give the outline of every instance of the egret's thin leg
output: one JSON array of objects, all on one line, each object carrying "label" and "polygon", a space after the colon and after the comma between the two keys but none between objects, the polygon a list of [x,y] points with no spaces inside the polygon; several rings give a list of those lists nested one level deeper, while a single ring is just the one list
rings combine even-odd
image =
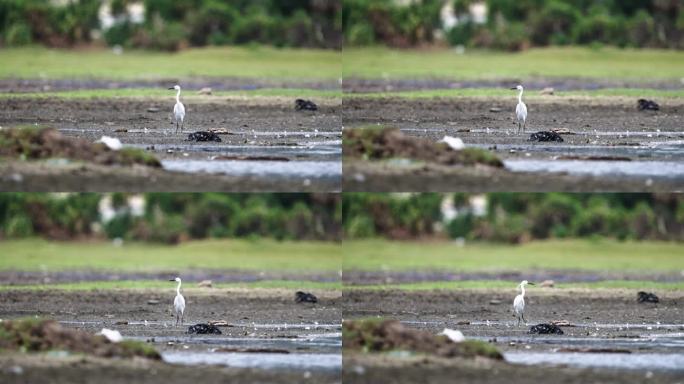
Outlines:
[{"label": "egret's thin leg", "polygon": [[524,314],[521,314],[521,316],[525,324],[527,324],[527,322],[525,318],[524,319]]}]

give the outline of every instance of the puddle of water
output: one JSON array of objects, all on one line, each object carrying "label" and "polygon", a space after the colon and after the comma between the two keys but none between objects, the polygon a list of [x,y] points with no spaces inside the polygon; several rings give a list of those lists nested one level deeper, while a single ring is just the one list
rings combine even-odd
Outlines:
[{"label": "puddle of water", "polygon": [[535,365],[539,364],[560,365],[567,365],[584,368],[605,368],[639,370],[656,370],[684,372],[684,354],[665,354],[661,353],[647,354],[584,353],[572,353],[558,352],[554,353],[542,352],[505,352],[504,357],[508,362],[516,364]]},{"label": "puddle of water", "polygon": [[291,177],[306,178],[327,179],[336,180],[340,178],[342,174],[342,165],[340,161],[292,161],[288,162],[274,161],[229,161],[193,160],[161,160],[162,166],[169,171],[184,172],[200,172],[238,176],[274,177],[287,178]]},{"label": "puddle of water", "polygon": [[266,353],[245,353],[177,352],[163,352],[162,357],[165,362],[173,364],[192,365],[206,364],[245,368],[272,369],[311,370],[328,371],[340,371],[342,366],[342,358],[341,353],[319,354],[288,354]]},{"label": "puddle of water", "polygon": [[[295,145],[275,145],[271,146],[261,145],[213,145],[209,144],[193,145],[161,144],[154,144],[155,150],[163,152],[170,151],[178,152],[199,153],[204,152],[214,154],[240,155],[249,156],[311,156],[318,155],[322,156],[341,155],[341,141],[337,140],[327,140],[329,141],[307,142]],[[127,146],[144,149],[153,144],[134,144],[130,145],[126,144]]]},{"label": "puddle of water", "polygon": [[657,161],[596,161],[574,160],[555,160],[511,159],[509,160],[504,160],[505,167],[514,172],[561,172],[578,175],[606,176],[649,177],[671,179],[680,179],[684,178],[684,163],[679,162]]},{"label": "puddle of water", "polygon": [[[341,333],[329,333],[331,334],[311,335],[307,335],[298,337],[282,338],[238,337],[226,337],[218,335],[207,336],[203,335],[163,336],[154,336],[154,342],[164,344],[170,342],[192,345],[212,347],[228,346],[238,348],[254,348],[294,350],[302,350],[315,351],[321,353],[330,353],[339,352],[342,346]],[[135,337],[125,337],[127,339],[146,341],[150,336],[137,336]]]}]

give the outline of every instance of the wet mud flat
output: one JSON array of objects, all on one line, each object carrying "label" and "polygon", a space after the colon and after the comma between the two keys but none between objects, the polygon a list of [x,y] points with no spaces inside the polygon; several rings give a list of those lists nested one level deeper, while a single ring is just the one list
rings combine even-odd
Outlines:
[{"label": "wet mud flat", "polygon": [[[106,182],[99,190],[159,190],[160,185],[169,185],[162,190],[170,190],[279,191],[306,190],[331,191],[340,189],[341,169],[341,119],[337,112],[340,106],[340,99],[323,98],[317,101],[319,111],[294,111],[294,99],[275,97],[256,98],[193,96],[184,99],[187,114],[183,133],[177,132],[172,120],[173,94],[167,99],[82,99],[14,98],[0,99],[0,127],[37,124],[56,128],[65,135],[94,141],[103,136],[117,137],[125,146],[140,148],[152,153],[161,161],[163,170],[137,170],[121,167],[108,169],[65,161],[24,164],[3,161],[2,178],[5,190],[58,190],[50,185],[64,175],[62,190],[94,190]],[[215,131],[222,140],[204,142],[188,141],[188,134],[196,131]]]},{"label": "wet mud flat", "polygon": [[[101,374],[100,368],[111,371],[112,378],[131,377],[150,377],[160,383],[166,372],[172,374],[183,371],[191,373],[178,374],[180,378],[200,377],[196,372],[205,372],[208,378],[223,380],[232,378],[241,382],[272,382],[283,375],[285,382],[339,382],[339,372],[341,368],[341,311],[339,307],[341,291],[323,290],[313,292],[319,299],[318,303],[294,303],[294,290],[272,289],[188,289],[184,291],[186,302],[186,316],[184,326],[175,326],[172,305],[174,293],[172,287],[168,290],[48,291],[14,290],[0,293],[4,305],[0,310],[0,318],[9,319],[30,316],[53,318],[66,326],[93,332],[106,328],[119,330],[124,338],[146,341],[157,349],[166,363],[107,362],[91,359],[76,364],[51,356],[37,357],[22,364],[38,368],[29,370],[41,373],[35,380],[44,382],[51,377],[58,377],[60,382],[71,382],[69,377],[81,375],[92,381]],[[219,320],[226,322],[221,335],[192,335],[186,333],[190,324]],[[9,367],[17,356],[0,354],[0,366]],[[11,378],[11,371],[4,370],[2,375]],[[157,370],[159,379],[148,373]],[[138,367],[130,371],[130,365]]]},{"label": "wet mud flat", "polygon": [[[374,190],[374,183],[391,185],[404,184],[398,189],[411,187],[416,190],[444,191],[455,188],[519,191],[539,190],[596,191],[641,190],[681,190],[684,186],[684,168],[680,165],[684,157],[684,130],[681,125],[684,115],[684,103],[679,99],[660,99],[661,111],[637,111],[636,98],[536,97],[527,101],[529,117],[526,133],[518,133],[513,111],[516,97],[508,98],[481,97],[444,99],[364,98],[356,97],[344,99],[343,119],[345,128],[374,125],[395,126],[405,134],[437,141],[446,135],[462,138],[466,146],[489,149],[503,160],[505,168],[501,170],[483,168],[445,167],[400,159],[369,164],[344,160],[345,175],[344,186],[352,190],[367,189]],[[530,134],[542,130],[560,130],[563,142],[529,142]]]},{"label": "wet mud flat", "polygon": [[[351,319],[378,316],[396,319],[409,326],[437,333],[446,328],[458,329],[468,338],[490,341],[505,354],[506,363],[491,362],[479,363],[408,357],[384,356],[370,359],[345,356],[344,381],[365,383],[383,375],[391,375],[401,382],[407,377],[429,376],[436,382],[444,382],[455,377],[463,377],[465,382],[529,382],[537,380],[547,382],[642,382],[647,378],[656,382],[670,382],[684,379],[681,362],[684,349],[684,327],[681,310],[684,291],[658,291],[661,301],[657,304],[636,302],[636,290],[608,289],[593,290],[579,289],[528,289],[526,297],[526,315],[528,326],[517,326],[511,307],[516,290],[512,289],[413,291],[347,289],[344,294],[344,319]],[[564,319],[573,326],[561,326],[565,335],[537,335],[528,333],[530,325]],[[390,373],[390,367],[397,368],[396,373]],[[382,308],[378,308],[376,302],[383,302]]]}]

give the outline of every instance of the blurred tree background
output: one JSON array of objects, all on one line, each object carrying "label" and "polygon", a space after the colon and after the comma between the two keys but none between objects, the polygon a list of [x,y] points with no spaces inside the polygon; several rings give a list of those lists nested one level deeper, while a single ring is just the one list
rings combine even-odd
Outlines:
[{"label": "blurred tree background", "polygon": [[192,239],[219,238],[271,238],[281,240],[313,240],[338,241],[341,237],[341,200],[338,194],[285,194],[153,193],[140,195],[119,193],[107,194],[85,194],[1,193],[0,198],[0,238],[20,238],[38,236],[58,240],[97,238],[119,238],[129,240],[174,243]]},{"label": "blurred tree background", "polygon": [[166,50],[175,50],[190,46],[260,44],[287,47],[340,48],[342,39],[342,8],[340,0],[64,0],[0,0],[0,44],[10,46],[16,46],[36,43],[54,47],[65,47],[102,41],[111,46],[117,46]]},{"label": "blurred tree background", "polygon": [[409,1],[387,0],[343,0],[343,25],[345,45],[354,46],[376,44],[383,44],[395,47],[405,47],[432,44],[438,39],[451,45],[512,50],[519,50],[534,46],[563,45],[613,45],[621,47],[648,47],[684,49],[684,0],[505,0],[421,0]]},{"label": "blurred tree background", "polygon": [[520,243],[537,239],[606,237],[622,240],[651,240],[684,241],[684,194],[631,194],[495,193],[484,195],[455,194],[447,195],[431,193],[423,194],[401,194],[345,193],[343,197],[343,225],[345,239],[377,237],[396,239],[443,238],[477,240],[510,243]]}]

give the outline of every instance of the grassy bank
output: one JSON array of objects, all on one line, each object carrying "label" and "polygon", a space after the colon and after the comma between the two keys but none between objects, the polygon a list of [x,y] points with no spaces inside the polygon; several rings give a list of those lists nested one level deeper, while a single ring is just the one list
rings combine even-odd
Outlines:
[{"label": "grassy bank", "polygon": [[[50,98],[77,99],[100,98],[140,98],[171,99],[175,98],[175,93],[166,89],[142,88],[138,88],[132,89],[129,88],[125,89],[88,89],[67,91],[45,92],[27,92],[23,93],[5,92],[0,92],[0,98]],[[303,98],[342,98],[342,92],[337,90],[291,89],[278,88],[280,89],[266,88],[246,91],[214,91],[211,96],[197,95],[196,90],[190,89],[186,89],[183,93],[182,100],[193,100],[197,99],[206,100],[216,99],[222,97],[242,97],[246,98],[257,97],[280,97]]]},{"label": "grassy bank", "polygon": [[[175,283],[166,281],[146,280],[133,281],[125,280],[123,281],[100,281],[69,283],[49,284],[11,285],[0,285],[0,291],[15,290],[48,290],[52,291],[57,290],[78,291],[101,290],[120,290],[141,289],[154,290],[175,288]],[[342,288],[342,282],[320,282],[288,280],[266,280],[262,281],[237,283],[213,283],[212,289],[248,288],[277,289],[309,290],[314,289],[334,289],[338,290]],[[206,288],[196,288],[196,281],[184,281],[183,289],[186,291]]]},{"label": "grassy bank", "polygon": [[96,78],[119,79],[174,79],[197,76],[202,77],[229,77],[274,78],[308,80],[336,79],[340,78],[341,56],[340,51],[324,50],[290,49],[279,49],[268,47],[219,47],[187,49],[176,53],[126,51],[118,56],[108,49],[96,50],[61,50],[33,47],[29,48],[3,48],[0,70],[0,78]]},{"label": "grassy bank", "polygon": [[[513,290],[521,281],[485,280],[474,280],[472,281],[449,281],[390,284],[346,286],[345,289],[397,290],[417,291],[428,290],[482,289],[509,289]],[[607,280],[587,283],[563,283],[555,284],[553,290],[562,289],[623,289],[646,290],[684,290],[684,282],[674,282],[670,283],[646,281],[624,280]],[[528,288],[528,290],[532,290],[539,291],[537,287]]]},{"label": "grassy bank", "polygon": [[341,248],[338,244],[322,242],[279,242],[272,240],[212,240],[187,242],[176,246],[138,243],[126,243],[122,246],[118,247],[109,242],[51,242],[40,239],[0,241],[0,270],[20,270],[24,271],[82,269],[94,270],[147,271],[194,269],[238,269],[254,271],[324,272],[339,271],[341,263]]},{"label": "grassy bank", "polygon": [[344,77],[389,78],[436,77],[458,79],[486,79],[505,78],[518,79],[528,77],[580,77],[584,78],[648,80],[657,79],[679,79],[683,77],[680,62],[684,62],[684,52],[664,50],[607,48],[595,49],[577,47],[532,49],[518,53],[497,52],[470,50],[460,56],[452,50],[394,50],[378,47],[374,48],[350,48],[344,50],[342,72]]},{"label": "grassy bank", "polygon": [[[594,90],[570,91],[557,91],[552,95],[539,95],[539,89],[526,89],[524,100],[540,100],[561,101],[565,99],[581,97],[586,98],[623,97],[640,98],[684,98],[684,89],[680,90],[666,90],[631,88],[610,88]],[[393,97],[411,99],[444,98],[479,97],[517,99],[517,93],[507,88],[468,88],[466,89],[441,89],[389,92],[355,93],[348,93],[344,94],[344,98],[384,98]]]},{"label": "grassy bank", "polygon": [[557,270],[631,271],[638,272],[654,271],[675,273],[684,270],[684,244],[664,242],[621,242],[610,240],[568,240],[536,241],[519,245],[470,243],[461,247],[449,242],[406,242],[379,240],[344,241],[343,270],[355,269],[360,270],[420,270],[487,271],[512,270],[521,271],[532,269]]}]

